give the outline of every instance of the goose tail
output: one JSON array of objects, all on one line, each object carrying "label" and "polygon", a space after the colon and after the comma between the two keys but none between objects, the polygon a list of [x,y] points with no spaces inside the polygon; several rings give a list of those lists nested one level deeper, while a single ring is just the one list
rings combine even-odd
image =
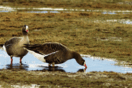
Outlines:
[{"label": "goose tail", "polygon": [[0,47],[3,47],[3,44],[0,44]]},{"label": "goose tail", "polygon": [[0,44],[0,49],[4,50],[4,46],[3,48],[4,44]]},{"label": "goose tail", "polygon": [[33,57],[35,57],[41,61],[44,62],[46,62],[45,58],[44,60],[45,55],[44,55],[37,53],[36,52],[25,47],[26,50],[33,55],[35,56]]},{"label": "goose tail", "polygon": [[6,51],[4,52],[8,52],[6,50],[6,48],[4,44],[0,44],[0,49]]}]

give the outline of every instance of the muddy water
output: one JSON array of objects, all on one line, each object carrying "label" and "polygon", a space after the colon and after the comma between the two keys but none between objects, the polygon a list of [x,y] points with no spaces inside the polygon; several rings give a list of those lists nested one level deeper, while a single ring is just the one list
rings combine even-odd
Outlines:
[{"label": "muddy water", "polygon": [[[44,63],[40,61],[31,54],[29,52],[22,60],[22,65],[19,64],[19,58],[15,57],[13,59],[13,65],[10,64],[10,58],[6,53],[5,51],[1,50],[0,51],[0,69],[10,69],[21,70],[25,70],[29,71],[33,70],[37,71],[35,70],[48,71],[56,71],[71,72],[75,72],[82,71],[82,72],[84,71],[84,67],[80,65],[73,59],[69,60],[62,64],[58,64],[54,67],[56,68],[48,67],[48,63]],[[84,56],[83,54],[83,57],[85,60],[88,67],[86,70],[86,72],[97,71],[111,71],[123,73],[132,72],[132,68],[127,67],[119,66],[114,65],[116,62],[112,60],[103,60],[87,56],[88,55]]]}]

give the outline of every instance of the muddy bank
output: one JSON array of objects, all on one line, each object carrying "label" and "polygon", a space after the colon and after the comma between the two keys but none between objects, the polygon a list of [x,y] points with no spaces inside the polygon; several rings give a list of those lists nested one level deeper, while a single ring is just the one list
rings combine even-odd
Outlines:
[{"label": "muddy bank", "polygon": [[[130,87],[132,86],[131,81],[132,83],[131,75],[132,77],[132,74],[128,73],[127,74],[123,74],[111,72],[94,72],[84,73],[80,72],[76,73],[72,73],[56,72],[51,72],[33,71],[28,71],[30,72],[24,71],[19,71],[3,70],[4,71],[0,71],[0,80],[3,80],[0,84],[5,87],[7,87],[7,83],[9,88],[10,85],[17,85],[19,84],[20,86],[25,85],[29,85],[34,84],[39,85],[40,88],[43,87],[55,87],[53,88],[62,87],[68,87],[72,88],[76,87],[80,88],[81,87],[92,87],[96,88],[96,87],[100,88],[105,87],[119,87],[123,88],[126,87]],[[9,73],[11,74],[8,74]]]}]

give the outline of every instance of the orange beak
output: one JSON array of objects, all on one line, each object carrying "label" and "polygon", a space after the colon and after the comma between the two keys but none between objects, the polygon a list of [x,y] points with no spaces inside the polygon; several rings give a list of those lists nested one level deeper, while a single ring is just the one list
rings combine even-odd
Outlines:
[{"label": "orange beak", "polygon": [[87,68],[87,66],[85,62],[84,63],[85,68]]},{"label": "orange beak", "polygon": [[28,30],[25,31],[28,32]]},{"label": "orange beak", "polygon": [[86,64],[84,64],[85,68],[87,68]]}]

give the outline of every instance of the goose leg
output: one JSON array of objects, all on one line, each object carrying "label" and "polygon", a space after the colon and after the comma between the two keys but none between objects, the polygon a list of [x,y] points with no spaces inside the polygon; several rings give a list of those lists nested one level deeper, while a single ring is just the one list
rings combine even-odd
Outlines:
[{"label": "goose leg", "polygon": [[12,66],[13,59],[11,56],[11,64]]},{"label": "goose leg", "polygon": [[56,66],[55,65],[54,61],[52,64],[52,67]]},{"label": "goose leg", "polygon": [[22,64],[22,58],[20,56],[20,64]]}]

